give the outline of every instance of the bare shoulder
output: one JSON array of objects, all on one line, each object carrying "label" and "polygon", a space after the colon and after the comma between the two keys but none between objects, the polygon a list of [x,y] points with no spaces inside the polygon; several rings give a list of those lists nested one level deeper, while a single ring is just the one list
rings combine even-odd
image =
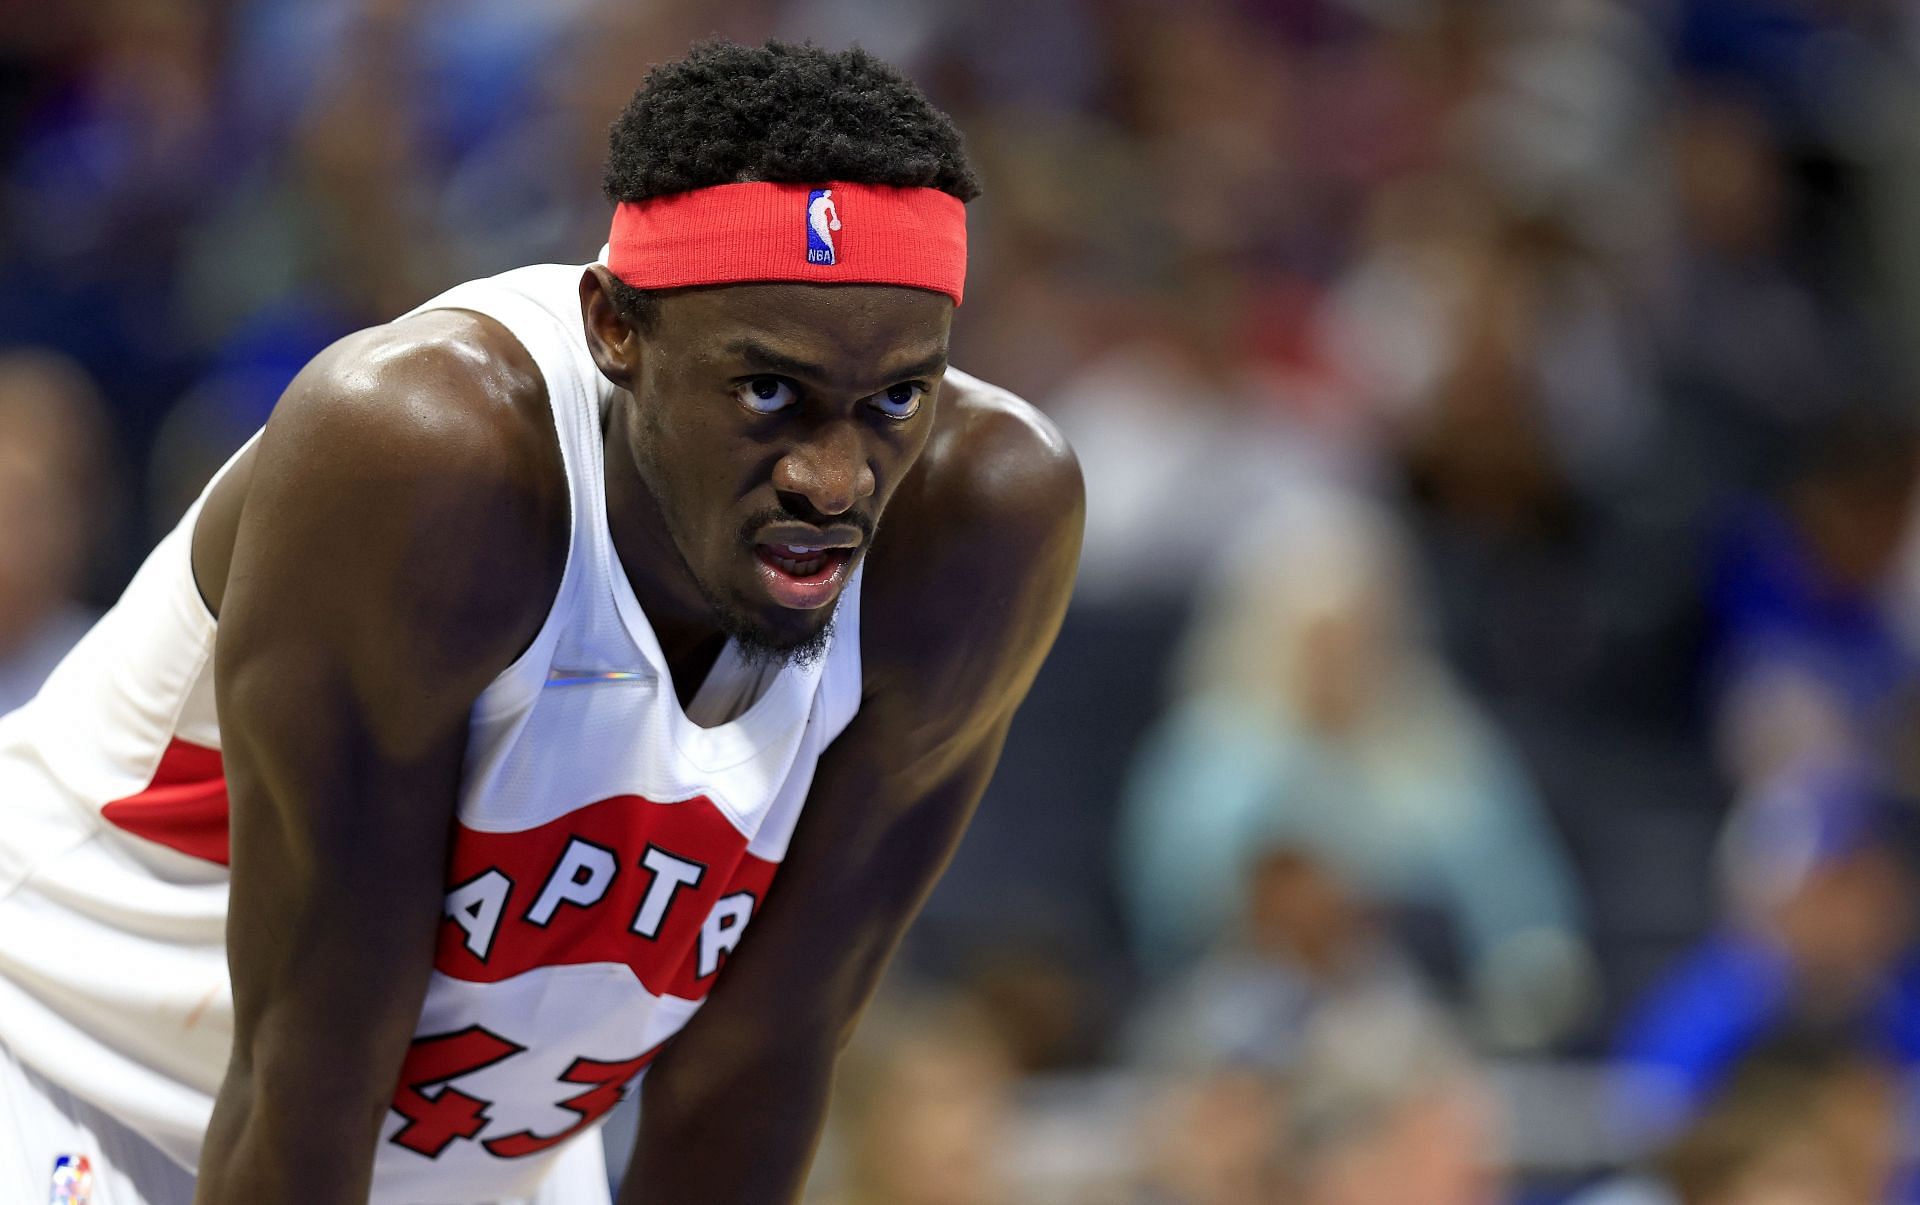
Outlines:
[{"label": "bare shoulder", "polygon": [[964,372],[950,368],[943,383],[938,426],[918,469],[928,502],[965,507],[974,517],[1044,533],[1046,529],[1075,524],[1085,498],[1077,459],[1057,426],[1033,405],[1017,395]]},{"label": "bare shoulder", "polygon": [[936,429],[921,460],[882,524],[862,602],[863,641],[869,690],[905,685],[918,697],[947,699],[972,715],[991,715],[1019,700],[1049,648],[1072,589],[1084,518],[1084,488],[1077,460],[1058,428],[1032,405],[1010,392],[951,369],[942,386]]},{"label": "bare shoulder", "polygon": [[[499,551],[510,551],[516,543],[542,545],[565,520],[568,505],[563,468],[540,373],[525,349],[499,324],[476,313],[436,310],[346,336],[323,351],[299,373],[280,399],[262,435],[212,491],[194,532],[195,578],[216,614],[222,605],[243,515],[274,530],[323,511],[329,523],[400,530],[449,514],[503,517],[507,530],[493,532]],[[460,547],[456,532],[444,532],[452,552]]]},{"label": "bare shoulder", "polygon": [[513,469],[553,444],[544,382],[527,351],[496,321],[468,311],[432,311],[347,336],[318,355],[295,379],[276,408],[266,438],[283,442],[323,427],[329,436],[323,446],[301,449],[316,455],[373,456],[375,464],[425,454],[444,477],[479,471],[483,477],[520,481]]}]

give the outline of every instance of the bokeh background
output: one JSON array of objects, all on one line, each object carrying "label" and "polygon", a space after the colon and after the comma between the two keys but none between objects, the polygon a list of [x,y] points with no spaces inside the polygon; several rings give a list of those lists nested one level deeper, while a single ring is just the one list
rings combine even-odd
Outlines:
[{"label": "bokeh background", "polygon": [[971,833],[847,1056],[811,1199],[825,1205],[1444,1205],[1577,1199],[1588,1205],[1846,1205],[1918,1200],[1908,1071],[1920,1056],[1912,794],[1920,779],[1920,499],[1920,4],[1912,0],[925,0],[184,0],[10,1],[0,23],[0,712],[23,700],[317,349],[462,280],[526,263],[591,259],[610,213],[597,188],[606,127],[647,69],[707,35],[861,44],[907,69],[962,125],[989,192],[972,209],[973,266],[953,359],[1041,405],[1079,448],[1091,500],[1080,592]]}]

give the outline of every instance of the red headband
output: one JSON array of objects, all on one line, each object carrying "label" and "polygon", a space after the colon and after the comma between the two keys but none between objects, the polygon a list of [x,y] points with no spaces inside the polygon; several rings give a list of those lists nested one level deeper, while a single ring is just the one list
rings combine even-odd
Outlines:
[{"label": "red headband", "polygon": [[763,281],[894,284],[942,292],[961,303],[966,263],[965,206],[958,198],[936,189],[834,183],[818,186],[751,182],[710,187],[617,206],[611,228],[606,267],[626,284],[645,289]]}]

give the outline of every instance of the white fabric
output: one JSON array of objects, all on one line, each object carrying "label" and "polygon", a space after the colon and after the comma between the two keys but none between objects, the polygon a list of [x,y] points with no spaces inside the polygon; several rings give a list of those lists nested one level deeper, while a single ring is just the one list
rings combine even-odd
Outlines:
[{"label": "white fabric", "polygon": [[194,1182],[192,1174],[134,1131],[21,1066],[4,1047],[0,1045],[0,1200],[27,1203],[45,1202],[51,1198],[55,1161],[62,1155],[87,1161],[93,1185],[87,1205],[192,1205]]}]

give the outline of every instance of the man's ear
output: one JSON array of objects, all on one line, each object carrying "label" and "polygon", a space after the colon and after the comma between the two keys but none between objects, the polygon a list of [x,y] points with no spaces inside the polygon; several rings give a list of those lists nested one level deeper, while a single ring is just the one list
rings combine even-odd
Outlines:
[{"label": "man's ear", "polygon": [[588,267],[578,283],[584,330],[589,351],[600,372],[615,385],[630,391],[639,377],[642,353],[640,337],[614,304],[611,283],[613,279],[605,266],[597,264]]}]

